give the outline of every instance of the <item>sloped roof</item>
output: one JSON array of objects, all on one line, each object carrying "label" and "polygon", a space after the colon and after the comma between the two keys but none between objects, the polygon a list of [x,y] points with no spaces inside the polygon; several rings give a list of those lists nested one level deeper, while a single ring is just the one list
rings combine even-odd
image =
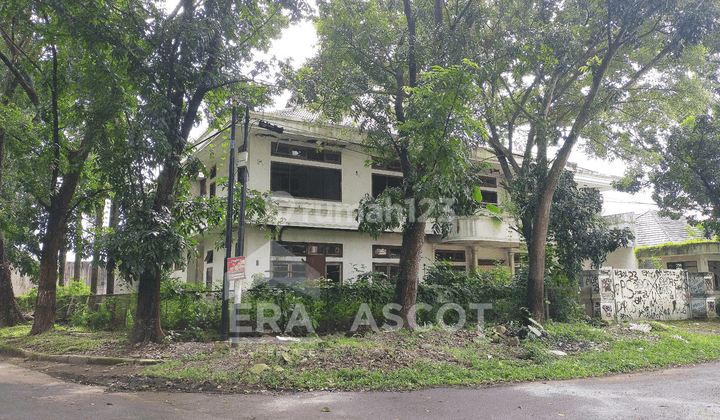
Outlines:
[{"label": "sloped roof", "polygon": [[690,235],[688,229],[690,226],[687,222],[685,216],[675,220],[668,217],[661,217],[657,210],[651,210],[636,217],[635,222],[635,228],[636,242],[637,246],[654,246],[667,243],[682,243],[695,238],[694,236]]},{"label": "sloped roof", "polygon": [[[316,112],[313,112],[304,108],[295,106],[279,109],[269,110],[262,113],[263,115],[270,116],[274,116],[284,118],[290,118],[306,122],[320,122],[320,114]],[[333,122],[323,121],[324,124],[328,124],[335,125],[353,127],[358,126],[351,117],[344,116],[341,122]]]}]

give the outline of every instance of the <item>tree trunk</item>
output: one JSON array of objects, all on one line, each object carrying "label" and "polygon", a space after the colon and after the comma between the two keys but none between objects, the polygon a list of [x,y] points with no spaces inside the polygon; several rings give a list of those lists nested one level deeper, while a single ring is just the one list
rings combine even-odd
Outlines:
[{"label": "tree trunk", "polygon": [[416,314],[417,292],[419,281],[419,273],[425,233],[425,222],[415,221],[410,223],[407,229],[403,234],[400,263],[400,272],[397,287],[396,295],[398,300],[397,303],[401,305],[400,314],[404,328],[413,330],[417,328]]},{"label": "tree trunk", "polygon": [[139,282],[138,297],[136,314],[133,329],[131,335],[131,341],[135,343],[142,343],[150,341],[159,343],[163,341],[165,335],[162,330],[160,322],[160,301],[161,271],[154,275],[148,271],[141,275]]},{"label": "tree trunk", "polygon": [[79,210],[77,210],[78,214],[77,215],[76,229],[75,242],[75,259],[73,269],[73,277],[72,281],[81,281],[81,274],[83,253],[82,236],[82,212]]},{"label": "tree trunk", "polygon": [[532,235],[528,249],[529,269],[527,291],[527,306],[535,321],[542,322],[546,320],[545,314],[544,291],[545,259],[550,212],[554,193],[557,187],[559,176],[567,161],[569,153],[560,153],[547,177],[545,184],[542,189],[535,212],[532,228]]},{"label": "tree trunk", "polygon": [[6,244],[1,231],[0,233],[0,326],[4,326],[11,327],[25,322],[16,300],[15,297],[12,284],[10,264],[6,252]]},{"label": "tree trunk", "polygon": [[[7,246],[4,240],[4,236],[0,230],[0,326],[13,326],[20,323],[24,323],[24,319],[15,299],[12,283],[10,264],[7,254]],[[2,181],[4,158],[4,145],[5,137],[4,130],[0,129],[0,184]],[[7,95],[3,102],[3,106],[8,103],[10,92],[6,91]]]},{"label": "tree trunk", "polygon": [[[59,250],[67,233],[67,224],[69,216],[70,204],[79,182],[81,173],[77,170],[66,174],[63,178],[63,183],[58,192],[51,197],[49,206],[46,232],[43,238],[38,285],[38,292],[34,322],[30,334],[35,335],[51,330],[54,326],[56,311],[56,289],[58,256]],[[70,153],[69,161],[81,168],[87,156],[87,152],[83,151],[84,143],[79,152]]]},{"label": "tree trunk", "polygon": [[[94,228],[95,226],[93,249],[93,256],[91,272],[90,287],[90,293],[93,295],[97,295],[98,288],[100,256],[99,251],[100,229],[102,228],[104,211],[103,205],[96,210],[96,211]],[[92,302],[95,302],[94,298]]]},{"label": "tree trunk", "polygon": [[[153,341],[161,344],[165,336],[160,325],[160,291],[162,276],[162,269],[159,263],[147,264],[139,279],[138,300],[136,314],[130,338],[133,343]],[[179,173],[179,158],[182,148],[178,148],[178,154],[173,157],[166,164],[158,179],[156,196],[153,210],[158,211],[172,207],[174,187]]]},{"label": "tree trunk", "polygon": [[[114,294],[115,284],[115,278],[116,260],[113,254],[109,252],[108,255],[108,259],[106,269],[107,272],[106,277],[106,294],[110,295]],[[119,222],[119,206],[116,198],[113,198],[111,204],[109,226],[111,230],[117,229]]]},{"label": "tree trunk", "polygon": [[66,236],[62,243],[59,254],[59,258],[58,286],[63,287],[65,286],[65,274],[67,262],[67,255],[68,247],[67,240]]}]

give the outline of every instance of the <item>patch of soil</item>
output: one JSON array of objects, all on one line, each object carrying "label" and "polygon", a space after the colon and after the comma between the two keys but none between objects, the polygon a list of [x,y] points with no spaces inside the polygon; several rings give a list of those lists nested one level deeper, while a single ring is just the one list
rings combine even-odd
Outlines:
[{"label": "patch of soil", "polygon": [[[244,339],[238,347],[215,354],[212,358],[186,357],[206,353],[213,353],[218,347],[216,343],[178,342],[160,344],[126,345],[111,341],[78,354],[97,356],[139,358],[165,360],[184,360],[182,367],[195,366],[220,372],[246,372],[256,364],[265,364],[275,368],[311,371],[316,370],[363,369],[376,372],[390,372],[409,367],[422,360],[468,366],[473,363],[461,350],[466,349],[475,356],[500,359],[527,359],[525,347],[511,344],[510,338],[520,336],[520,330],[508,328],[500,337],[492,331],[445,331],[434,329],[416,334],[404,332],[389,332],[370,334],[357,338],[352,345],[323,342],[336,340],[342,342],[342,335],[324,337],[314,346],[296,346],[269,336]],[[2,360],[9,361],[66,381],[103,386],[109,391],[145,391],[234,393],[239,392],[267,392],[263,385],[251,385],[241,379],[218,383],[153,377],[140,374],[147,366],[129,365],[104,366],[100,365],[77,365],[37,361],[0,356]],[[561,341],[548,337],[542,337],[550,348],[571,354],[589,350],[603,351],[605,344],[581,341]],[[621,340],[638,339],[653,341],[658,339],[656,334],[639,332],[620,325],[603,328],[607,334]],[[272,388],[273,391],[296,391],[297,389]]]}]

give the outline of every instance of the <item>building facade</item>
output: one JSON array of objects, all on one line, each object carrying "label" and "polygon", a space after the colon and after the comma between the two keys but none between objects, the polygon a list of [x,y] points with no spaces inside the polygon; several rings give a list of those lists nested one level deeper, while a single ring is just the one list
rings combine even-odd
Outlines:
[{"label": "building facade", "polygon": [[[374,271],[393,277],[399,271],[401,232],[386,232],[376,239],[358,232],[356,211],[362,198],[369,194],[375,196],[388,186],[398,186],[401,181],[401,171],[395,166],[379,166],[361,146],[364,137],[351,125],[330,125],[313,122],[313,116],[304,111],[286,109],[274,112],[251,114],[247,155],[238,155],[240,164],[248,166],[248,190],[271,191],[277,211],[277,229],[272,232],[256,226],[247,225],[245,245],[247,281],[261,276],[276,282],[322,277],[337,282],[349,282],[360,273]],[[436,261],[447,261],[455,270],[485,269],[500,264],[513,272],[525,248],[519,236],[509,223],[483,214],[454,218],[451,234],[445,239],[433,233],[429,222],[422,255],[424,270]],[[226,192],[218,186],[218,179],[228,175],[229,130],[205,134],[197,143],[194,154],[206,168],[207,176],[200,176],[193,184],[192,194],[226,196]],[[175,276],[193,283],[217,285],[222,281],[225,250],[214,246],[225,237],[219,230],[203,237],[185,267],[178,267]],[[502,188],[503,179],[499,166],[495,164],[478,181],[485,201],[503,207],[509,198]],[[575,169],[577,183],[608,190],[612,179],[597,173]],[[474,158],[492,162],[492,155],[486,150],[476,149]],[[283,128],[282,135],[261,127],[260,120]],[[236,145],[242,145],[243,127],[238,123]]]}]

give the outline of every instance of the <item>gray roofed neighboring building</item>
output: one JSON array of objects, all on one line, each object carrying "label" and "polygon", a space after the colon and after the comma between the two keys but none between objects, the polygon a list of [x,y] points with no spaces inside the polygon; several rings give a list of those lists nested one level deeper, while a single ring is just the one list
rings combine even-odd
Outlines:
[{"label": "gray roofed neighboring building", "polygon": [[690,234],[698,230],[691,227],[684,216],[676,220],[669,217],[660,216],[658,211],[651,210],[641,215],[635,217],[635,240],[636,246],[654,246],[669,243],[682,243],[692,239],[698,239],[697,235]]}]

